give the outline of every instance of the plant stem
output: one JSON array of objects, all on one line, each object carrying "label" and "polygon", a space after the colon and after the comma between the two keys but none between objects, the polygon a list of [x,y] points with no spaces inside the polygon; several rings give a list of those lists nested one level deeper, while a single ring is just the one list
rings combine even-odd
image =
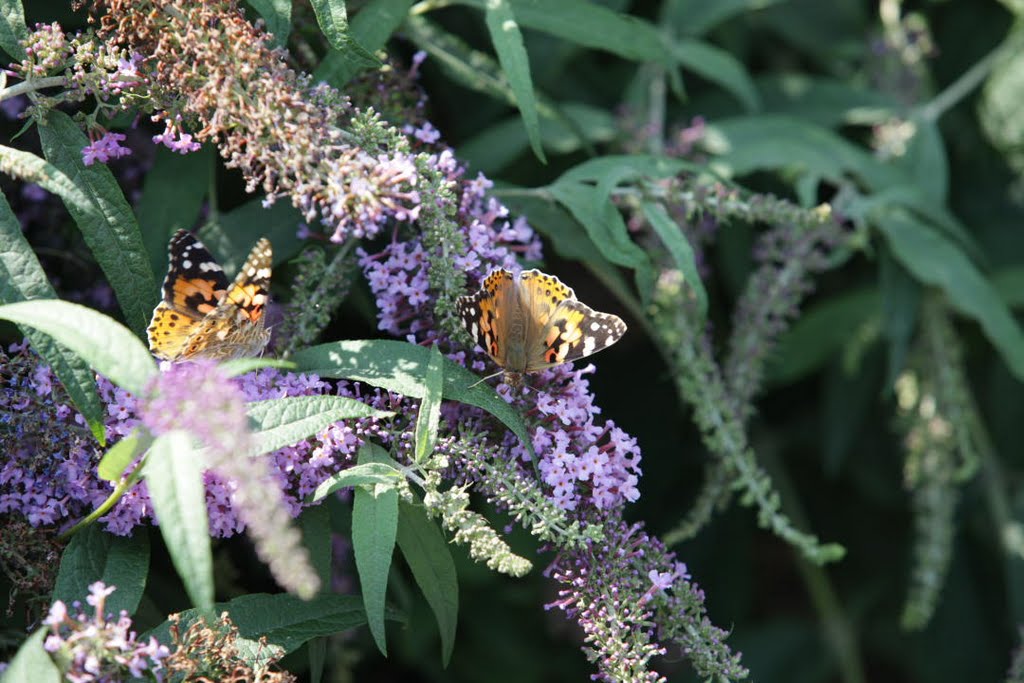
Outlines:
[{"label": "plant stem", "polygon": [[51,87],[62,86],[67,82],[64,76],[52,76],[43,78],[28,80],[0,90],[0,101],[12,98],[19,95]]},{"label": "plant stem", "polygon": [[929,102],[918,108],[916,117],[930,123],[936,121],[947,111],[957,104],[987,78],[996,62],[1007,46],[1005,42],[996,47],[937,95]]},{"label": "plant stem", "polygon": [[60,540],[69,538],[82,529],[91,524],[107,513],[121,498],[141,478],[142,460],[133,472],[120,480],[115,488],[104,502],[99,505],[94,511],[59,536]]}]

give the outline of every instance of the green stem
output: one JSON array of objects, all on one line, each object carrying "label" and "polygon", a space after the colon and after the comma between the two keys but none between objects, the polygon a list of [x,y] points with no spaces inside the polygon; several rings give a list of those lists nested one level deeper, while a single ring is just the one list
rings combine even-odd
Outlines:
[{"label": "green stem", "polygon": [[987,78],[997,60],[1007,47],[1005,42],[996,47],[937,95],[929,102],[918,108],[916,117],[930,123],[936,121],[947,111],[957,104]]},{"label": "green stem", "polygon": [[128,477],[123,477],[105,501],[86,517],[59,536],[60,539],[68,539],[82,529],[91,524],[107,513],[121,498],[128,491],[141,479],[142,465],[142,460],[139,464]]},{"label": "green stem", "polygon": [[15,85],[0,90],[0,102],[19,95],[51,87],[64,86],[66,82],[65,76],[53,76],[24,81]]}]

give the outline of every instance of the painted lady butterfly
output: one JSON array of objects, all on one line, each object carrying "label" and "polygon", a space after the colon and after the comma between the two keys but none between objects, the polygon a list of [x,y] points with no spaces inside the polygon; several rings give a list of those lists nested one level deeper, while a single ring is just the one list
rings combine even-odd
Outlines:
[{"label": "painted lady butterfly", "polygon": [[232,284],[204,245],[193,234],[180,229],[169,242],[170,266],[162,287],[163,299],[156,307],[147,332],[151,352],[158,358],[173,361],[198,358],[222,360],[259,355],[269,340],[270,332],[263,327],[271,272],[272,247],[266,237],[258,240]]},{"label": "painted lady butterfly", "polygon": [[618,316],[595,311],[577,300],[573,291],[556,277],[534,270],[522,271],[517,278],[509,270],[497,269],[489,274],[477,293],[459,298],[457,304],[459,315],[474,339],[503,370],[505,382],[514,387],[522,384],[522,374],[535,372],[589,356],[617,342],[628,328]]}]

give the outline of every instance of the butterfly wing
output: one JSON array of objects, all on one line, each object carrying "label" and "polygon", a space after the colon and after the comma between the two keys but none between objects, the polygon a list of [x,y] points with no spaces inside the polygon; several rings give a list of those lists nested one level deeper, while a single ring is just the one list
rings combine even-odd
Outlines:
[{"label": "butterfly wing", "polygon": [[519,280],[524,309],[529,320],[526,345],[527,351],[525,372],[534,372],[589,356],[613,344],[621,338],[626,330],[626,324],[617,316],[596,311],[577,300],[572,289],[555,277],[536,270],[522,272]]},{"label": "butterfly wing", "polygon": [[460,297],[457,301],[457,309],[462,322],[475,341],[499,366],[508,369],[508,355],[511,332],[510,322],[515,318],[518,307],[515,282],[511,273],[504,269],[496,269],[490,273],[484,281],[479,291],[471,295]]},{"label": "butterfly wing", "polygon": [[202,320],[217,307],[227,291],[229,284],[225,273],[202,243],[193,234],[180,229],[172,238],[169,244],[169,268],[162,287],[162,300],[155,309],[147,333],[151,352],[160,359],[173,360],[180,357],[188,339]]},{"label": "butterfly wing", "polygon": [[262,238],[256,243],[243,266],[216,307],[205,316],[193,329],[186,339],[180,358],[202,357],[223,360],[260,355],[269,340],[270,334],[265,328],[265,308],[268,303],[272,261],[272,248],[268,239]]}]

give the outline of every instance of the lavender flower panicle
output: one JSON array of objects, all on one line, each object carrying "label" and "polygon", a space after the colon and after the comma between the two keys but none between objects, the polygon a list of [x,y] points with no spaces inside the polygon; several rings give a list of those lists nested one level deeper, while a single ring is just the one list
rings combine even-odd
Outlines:
[{"label": "lavender flower panicle", "polygon": [[152,637],[145,643],[138,641],[128,613],[123,609],[116,620],[104,610],[106,600],[115,590],[114,586],[107,586],[102,582],[96,582],[89,586],[90,593],[86,600],[95,613],[91,618],[80,610],[77,601],[70,610],[61,600],[55,601],[43,623],[52,630],[44,642],[44,649],[49,652],[62,671],[66,679],[78,683],[104,682],[131,678],[160,681],[167,670],[165,662],[171,651]]}]

